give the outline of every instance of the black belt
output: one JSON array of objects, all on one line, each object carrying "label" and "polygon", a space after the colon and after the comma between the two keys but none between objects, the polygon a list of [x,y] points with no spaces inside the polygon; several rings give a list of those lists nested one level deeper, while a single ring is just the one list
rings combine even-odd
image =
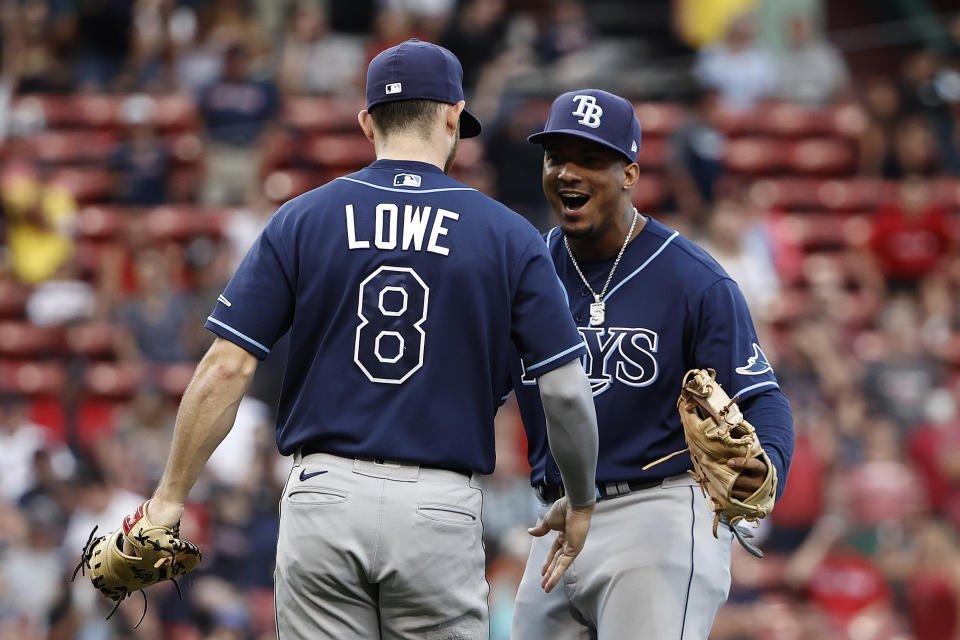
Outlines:
[{"label": "black belt", "polygon": [[[417,465],[421,468],[447,471],[451,471],[471,478],[473,474],[470,470],[443,467],[434,465],[413,462],[397,461],[403,464]],[[308,443],[301,447],[301,456],[305,456],[317,453],[329,453],[319,446]],[[381,458],[368,458],[370,461],[381,464],[389,461]],[[334,456],[339,454],[330,454]]]},{"label": "black belt", "polygon": [[[624,496],[637,491],[655,487],[661,485],[662,479],[625,481],[615,482],[596,483],[596,496],[597,500],[609,499]],[[547,504],[551,504],[566,494],[563,485],[550,485],[541,483],[533,486],[541,501]]]}]

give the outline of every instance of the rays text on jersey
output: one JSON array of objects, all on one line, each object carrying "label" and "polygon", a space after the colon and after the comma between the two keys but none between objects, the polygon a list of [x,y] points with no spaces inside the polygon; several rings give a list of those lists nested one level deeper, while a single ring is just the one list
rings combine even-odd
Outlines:
[{"label": "rays text on jersey", "polygon": [[[353,204],[345,204],[345,212],[348,246],[350,250],[365,249],[426,251],[444,256],[449,255],[450,249],[440,243],[450,230],[446,225],[459,219],[458,213],[439,208],[434,209],[428,206],[403,205],[401,214],[401,206],[393,203],[380,203],[375,206],[372,234],[368,239],[358,237],[358,218],[363,212],[357,214]],[[360,224],[361,228],[370,226]]]}]

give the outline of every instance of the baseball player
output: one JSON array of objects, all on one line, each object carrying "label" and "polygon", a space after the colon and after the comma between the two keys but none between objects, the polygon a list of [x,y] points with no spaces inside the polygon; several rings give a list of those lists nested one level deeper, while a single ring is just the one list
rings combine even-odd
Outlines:
[{"label": "baseball player", "polygon": [[568,491],[552,510],[559,534],[546,587],[551,589],[583,545],[593,506],[597,439],[593,402],[580,360],[585,351],[540,234],[519,215],[446,175],[460,138],[478,135],[481,123],[464,108],[461,64],[448,50],[413,39],[376,55],[367,69],[367,109],[359,114],[360,126],[376,149],[377,162],[287,202],[275,213],[229,283],[205,325],[219,337],[201,363],[180,407],[172,449],[162,480],[148,507],[151,521],[172,525],[207,458],[231,427],[240,400],[256,366],[280,336],[290,331],[290,352],[278,409],[277,439],[280,452],[295,458],[282,498],[276,573],[276,615],[280,640],[326,638],[339,640],[485,638],[489,636],[478,477],[494,469],[494,416],[513,348],[520,350],[527,372],[538,379],[553,453]]},{"label": "baseball player", "polygon": [[[692,368],[712,368],[729,396],[736,396],[779,475],[781,493],[792,450],[792,414],[762,349],[740,290],[716,262],[692,242],[631,206],[631,191],[637,181],[640,126],[629,101],[601,90],[582,90],[563,94],[554,101],[545,130],[528,139],[544,147],[543,190],[561,223],[544,237],[587,351],[583,360],[593,391],[601,437],[596,484],[597,501],[590,538],[558,587],[548,594],[537,587],[552,543],[535,537],[516,601],[513,635],[517,640],[627,639],[638,638],[705,639],[730,587],[731,530],[724,526],[713,536],[714,515],[691,474],[689,455],[674,456],[644,471],[642,466],[686,447],[676,403],[685,373]],[[534,380],[518,366],[514,372],[515,388],[529,438],[532,483],[545,506],[565,493],[565,485],[549,452]],[[734,486],[734,497],[745,498],[759,488],[767,467],[759,459],[738,459],[727,463],[742,472]],[[544,536],[554,515],[548,513],[530,533]]]}]

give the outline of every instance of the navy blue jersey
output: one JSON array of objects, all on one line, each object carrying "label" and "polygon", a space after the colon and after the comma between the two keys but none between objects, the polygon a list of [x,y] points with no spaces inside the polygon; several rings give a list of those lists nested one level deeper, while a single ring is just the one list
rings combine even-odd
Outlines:
[{"label": "navy blue jersey", "polygon": [[[643,229],[628,245],[606,295],[606,318],[602,327],[589,327],[591,296],[570,259],[558,227],[545,234],[549,251],[569,298],[570,309],[587,348],[583,361],[593,390],[600,437],[597,482],[612,482],[662,478],[693,468],[688,455],[680,455],[642,472],[641,466],[686,447],[676,403],[685,373],[692,368],[715,368],[719,382],[731,397],[739,396],[741,402],[768,392],[780,394],[778,382],[761,348],[745,301],[738,287],[712,257],[688,239],[649,217]],[[522,363],[515,363],[511,376],[524,384],[513,384],[528,435],[532,483],[558,484],[561,479],[547,447],[543,414],[534,379],[521,371]],[[785,455],[778,454],[781,449],[792,451],[792,429],[788,425],[783,433],[757,432],[782,478]],[[594,290],[600,292],[613,264],[612,259],[580,265]]]},{"label": "navy blue jersey", "polygon": [[525,220],[502,205],[445,175],[438,167],[418,162],[382,160],[285,203],[273,216],[224,291],[205,327],[262,359],[282,334],[290,330],[290,351],[278,408],[278,447],[286,455],[305,444],[328,453],[350,457],[384,458],[490,473],[495,465],[493,420],[512,350],[518,349],[532,374],[539,375],[581,356],[584,349],[541,235]]}]

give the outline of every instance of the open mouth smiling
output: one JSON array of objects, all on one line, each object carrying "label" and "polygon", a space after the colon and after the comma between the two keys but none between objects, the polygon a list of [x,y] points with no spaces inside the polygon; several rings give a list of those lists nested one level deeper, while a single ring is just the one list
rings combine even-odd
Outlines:
[{"label": "open mouth smiling", "polygon": [[580,192],[566,190],[559,192],[559,196],[563,204],[565,209],[572,212],[580,209],[590,200],[590,195]]}]

